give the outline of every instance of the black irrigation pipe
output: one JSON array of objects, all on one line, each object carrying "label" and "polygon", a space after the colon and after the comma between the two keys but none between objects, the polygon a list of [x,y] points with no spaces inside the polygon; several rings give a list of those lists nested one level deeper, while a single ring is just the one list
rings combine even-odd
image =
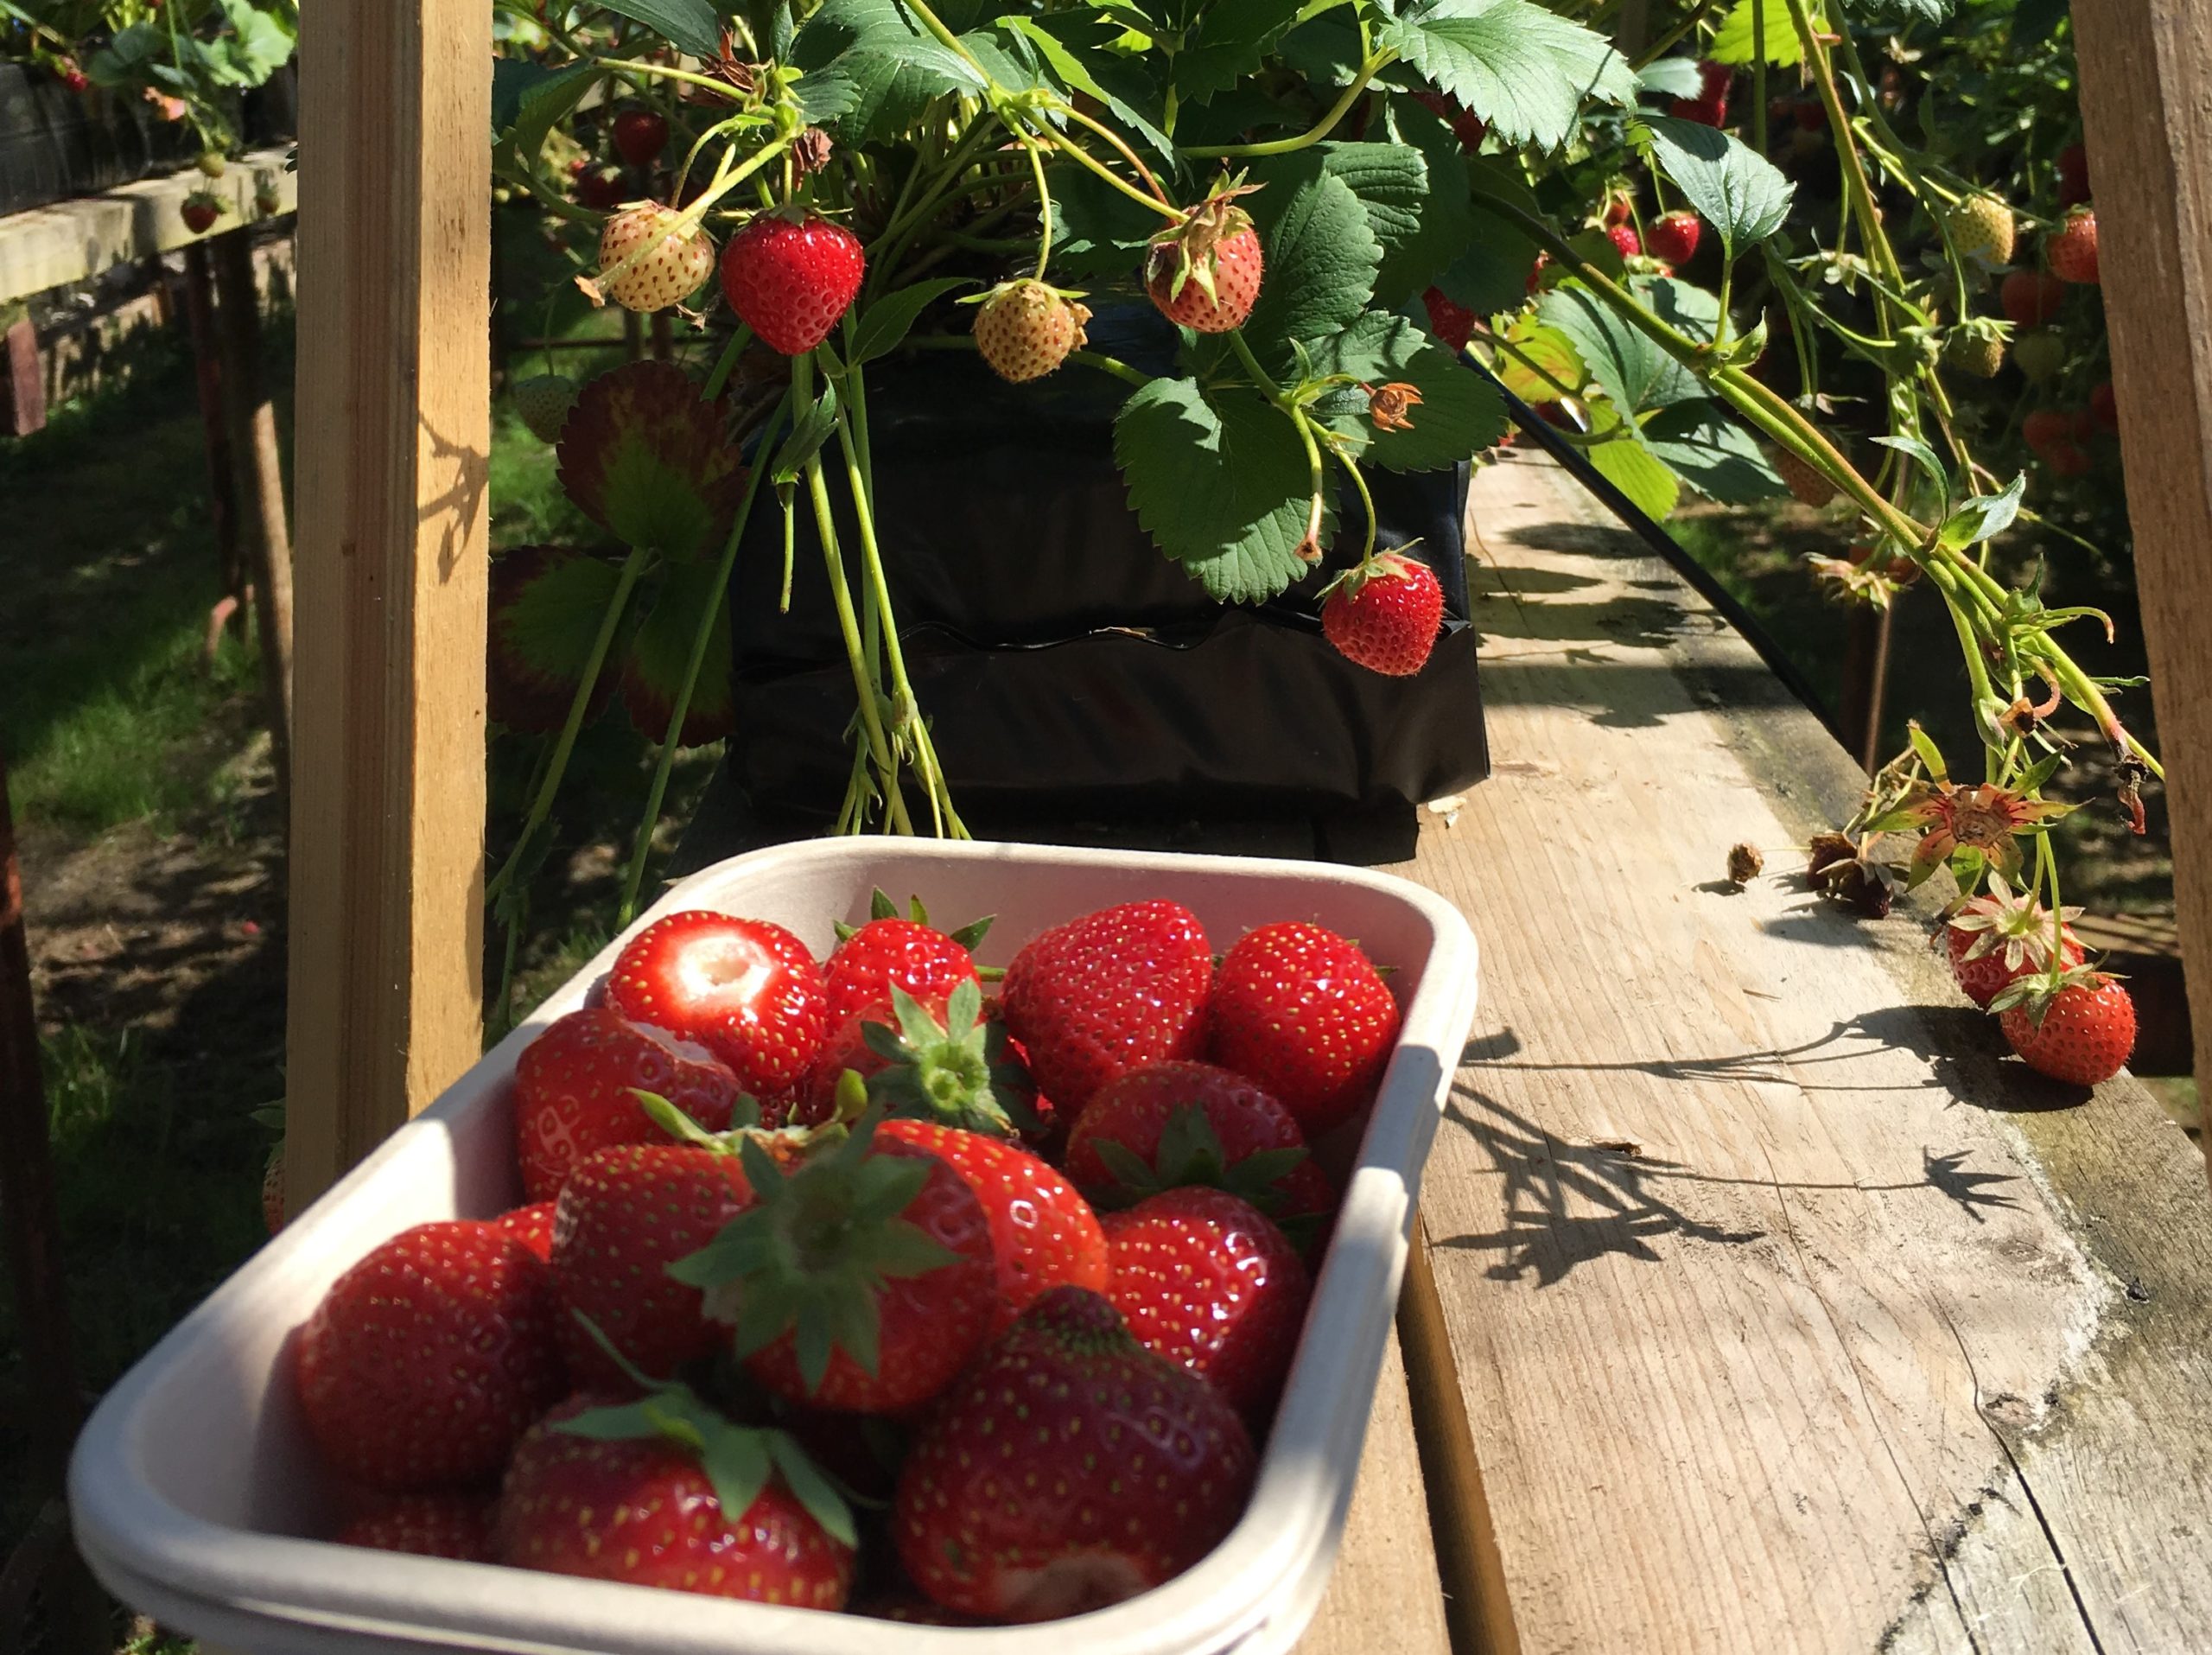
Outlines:
[{"label": "black irrigation pipe", "polygon": [[1767,629],[1667,532],[1592,466],[1582,451],[1567,440],[1469,353],[1461,359],[1498,392],[1516,425],[1658,556],[1669,563],[1744,637],[1778,679],[1847,749],[1852,746],[1818,692]]}]

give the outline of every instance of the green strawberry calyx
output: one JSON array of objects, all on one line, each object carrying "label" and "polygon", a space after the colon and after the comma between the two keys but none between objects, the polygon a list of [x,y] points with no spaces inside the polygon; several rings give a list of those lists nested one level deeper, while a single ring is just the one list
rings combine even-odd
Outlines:
[{"label": "green strawberry calyx", "polygon": [[778,1477],[808,1513],[829,1534],[849,1548],[858,1544],[852,1509],[838,1484],[812,1461],[797,1439],[779,1429],[741,1426],[731,1421],[682,1382],[651,1380],[627,1361],[590,1318],[577,1312],[577,1320],[600,1346],[646,1395],[634,1402],[587,1409],[554,1426],[561,1433],[594,1441],[660,1441],[677,1446],[696,1459],[714,1491],[727,1523],[739,1524],[772,1477]]},{"label": "green strawberry calyx", "polygon": [[1993,1015],[2024,1006],[2031,1026],[2039,1028],[2058,996],[2069,989],[2080,988],[2093,992],[2120,979],[2114,974],[2085,964],[2062,969],[2055,958],[2048,969],[2023,976],[2004,988],[1993,998],[1988,1009]]},{"label": "green strawberry calyx", "polygon": [[1125,1144],[1103,1136],[1091,1145],[1116,1181],[1114,1188],[1100,1193],[1100,1206],[1124,1207],[1173,1187],[1200,1186],[1216,1187],[1236,1195],[1270,1217],[1283,1203],[1278,1181],[1309,1156],[1306,1148],[1295,1146],[1255,1151],[1231,1165],[1204,1107],[1194,1104],[1174,1110],[1163,1126],[1154,1162],[1148,1165]]},{"label": "green strawberry calyx", "polygon": [[897,1028],[873,1022],[862,1022],[862,1039],[888,1066],[867,1079],[868,1097],[893,1117],[922,1119],[1003,1138],[1037,1130],[1039,1123],[1028,1100],[1034,1091],[1026,1068],[1007,1055],[1007,1036],[1002,1023],[981,1019],[982,992],[975,980],[960,983],[947,999],[944,1020],[941,1024],[927,1008],[895,984],[890,993]]},{"label": "green strawberry calyx", "polygon": [[[671,1279],[703,1290],[708,1317],[731,1324],[735,1353],[742,1360],[791,1334],[801,1376],[810,1392],[818,1391],[838,1350],[871,1376],[878,1371],[880,1327],[879,1296],[890,1280],[922,1276],[963,1260],[903,1215],[939,1163],[932,1156],[874,1154],[872,1136],[880,1114],[873,1105],[842,1141],[786,1172],[756,1136],[741,1135],[737,1147],[754,1200],[705,1247],[665,1267]],[[858,1081],[849,1072],[839,1086],[841,1105]]]}]

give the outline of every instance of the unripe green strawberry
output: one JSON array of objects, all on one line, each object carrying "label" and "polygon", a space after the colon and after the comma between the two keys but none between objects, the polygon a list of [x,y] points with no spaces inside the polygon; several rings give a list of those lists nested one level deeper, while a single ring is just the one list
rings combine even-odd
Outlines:
[{"label": "unripe green strawberry", "polygon": [[1970,320],[1951,333],[1943,349],[1943,360],[1948,366],[1975,377],[1987,379],[1993,377],[2002,366],[2005,354],[2005,325],[1978,318]]},{"label": "unripe green strawberry", "polygon": [[2013,361],[2031,384],[2044,384],[2055,378],[2063,368],[2068,353],[2064,341],[2057,334],[2046,330],[2026,333],[2016,340],[2012,350]]},{"label": "unripe green strawberry", "polygon": [[981,355],[997,375],[1012,383],[1023,383],[1049,374],[1063,362],[1069,353],[1086,343],[1085,327],[1091,315],[1085,305],[1070,300],[1039,280],[1025,278],[1001,285],[983,302],[976,317],[973,333]]},{"label": "unripe green strawberry", "polygon": [[2005,265],[2012,256],[2016,238],[2014,218],[2008,206],[1993,196],[1979,193],[1969,194],[1944,215],[1945,226],[1955,250],[1962,257],[1991,269]]},{"label": "unripe green strawberry", "polygon": [[543,374],[517,381],[511,389],[517,414],[529,430],[543,442],[556,442],[576,400],[579,390],[574,381],[558,374]]},{"label": "unripe green strawberry", "polygon": [[226,158],[219,151],[205,151],[196,158],[195,165],[203,175],[212,179],[222,177],[226,170]]},{"label": "unripe green strawberry", "polygon": [[675,304],[696,291],[714,269],[715,252],[712,240],[702,230],[683,231],[680,214],[668,207],[647,202],[614,213],[603,227],[600,251],[601,277],[587,292],[635,312],[648,313]]}]

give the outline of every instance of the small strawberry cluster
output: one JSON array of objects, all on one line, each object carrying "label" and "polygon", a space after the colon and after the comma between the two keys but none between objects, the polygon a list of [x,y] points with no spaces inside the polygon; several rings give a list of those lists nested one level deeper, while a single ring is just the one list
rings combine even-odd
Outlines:
[{"label": "small strawberry cluster", "polygon": [[306,1425],[330,1467],[361,1490],[362,1512],[340,1542],[769,1602],[957,1624],[1051,1620],[1134,1596],[1195,1564],[1236,1524],[1296,1345],[1338,1194],[1306,1147],[1369,1104],[1398,1036],[1399,1010],[1383,977],[1354,944],[1313,923],[1263,925],[1216,958],[1198,917],[1172,901],[1134,901],[1037,934],[996,974],[975,960],[985,924],[948,933],[880,898],[823,963],[780,926],[698,910],[667,915],[631,939],[589,1006],[551,1023],[517,1063],[512,1108],[524,1206],[499,1218],[423,1223],[380,1244],[338,1279],[293,1344],[294,1378]]},{"label": "small strawberry cluster", "polygon": [[1959,987],[1975,1004],[1997,1015],[2006,1041],[2028,1066],[2056,1079],[2091,1086],[2113,1077],[2132,1053],[2137,1030],[2133,999],[2119,979],[2091,967],[2071,925],[2082,911],[2069,906],[2056,918],[2030,893],[2015,893],[2001,875],[1992,875],[1987,892],[1965,901],[1950,912],[1940,935]]}]

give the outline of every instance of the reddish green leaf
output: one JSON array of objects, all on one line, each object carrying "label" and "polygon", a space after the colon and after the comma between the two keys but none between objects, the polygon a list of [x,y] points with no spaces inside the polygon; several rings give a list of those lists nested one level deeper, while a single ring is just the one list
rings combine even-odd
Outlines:
[{"label": "reddish green leaf", "polygon": [[[618,579],[617,567],[601,557],[559,547],[523,546],[502,553],[491,565],[489,608],[489,714],[494,721],[512,729],[546,734],[561,727]],[[611,674],[603,672],[593,695],[592,711],[602,705],[611,687]]]},{"label": "reddish green leaf", "polygon": [[722,417],[674,364],[643,360],[611,371],[584,385],[558,444],[561,483],[577,507],[628,546],[686,559],[719,544],[741,499],[746,473],[738,450],[725,439]]},{"label": "reddish green leaf", "polygon": [[[719,570],[712,563],[695,563],[673,568],[632,636],[621,672],[625,707],[641,734],[657,744],[664,739],[701,621],[715,597],[714,582]],[[734,729],[734,703],[731,683],[732,644],[727,603],[717,606],[708,649],[686,714],[678,745],[690,748],[722,738]]]}]

